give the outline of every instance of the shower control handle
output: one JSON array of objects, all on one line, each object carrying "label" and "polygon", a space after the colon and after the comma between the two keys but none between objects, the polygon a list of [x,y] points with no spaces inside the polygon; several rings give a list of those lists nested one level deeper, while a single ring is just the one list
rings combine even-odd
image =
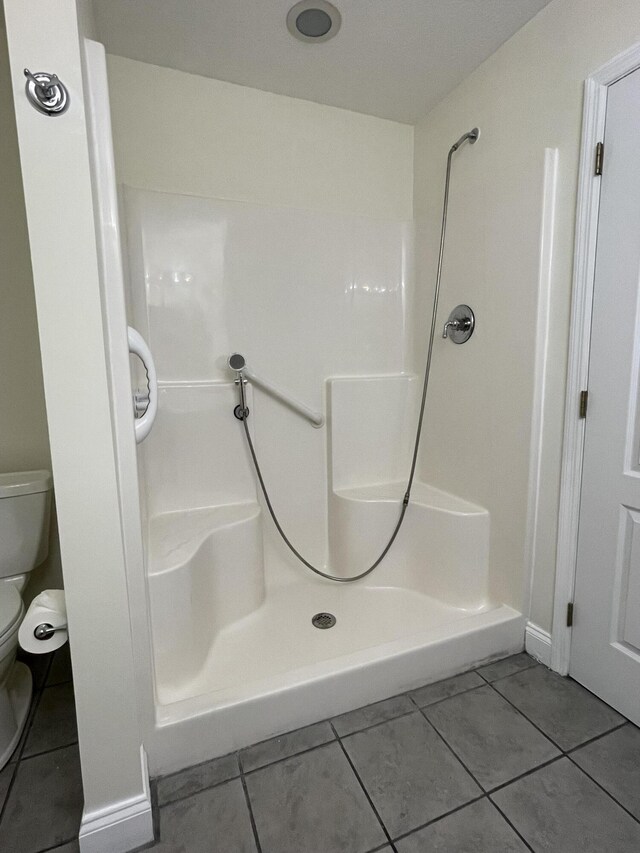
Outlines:
[{"label": "shower control handle", "polygon": [[445,339],[449,338],[453,343],[460,344],[465,343],[472,336],[475,326],[475,316],[473,311],[468,305],[460,304],[451,312],[447,321],[444,325],[442,337]]}]

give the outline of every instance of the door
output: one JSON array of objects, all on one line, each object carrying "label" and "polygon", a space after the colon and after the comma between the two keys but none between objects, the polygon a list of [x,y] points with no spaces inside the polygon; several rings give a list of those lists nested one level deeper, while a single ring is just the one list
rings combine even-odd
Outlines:
[{"label": "door", "polygon": [[605,162],[601,186],[589,370],[589,391],[580,515],[574,617],[569,674],[637,724],[640,724],[640,108],[640,69],[609,86],[606,112]]}]

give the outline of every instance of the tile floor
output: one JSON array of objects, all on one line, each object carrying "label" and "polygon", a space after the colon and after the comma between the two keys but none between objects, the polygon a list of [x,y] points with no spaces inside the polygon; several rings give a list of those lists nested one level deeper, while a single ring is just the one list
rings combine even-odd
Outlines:
[{"label": "tile floor", "polygon": [[[573,681],[561,678],[521,654],[253,746],[160,779],[153,784],[159,841],[147,849],[160,853],[365,853],[374,851],[462,853],[518,853],[529,850],[556,853],[634,853],[640,852],[640,731]],[[38,676],[38,688],[28,730],[11,764],[0,773],[0,850],[15,853],[74,853],[81,803],[70,674],[66,653],[59,653]]]}]

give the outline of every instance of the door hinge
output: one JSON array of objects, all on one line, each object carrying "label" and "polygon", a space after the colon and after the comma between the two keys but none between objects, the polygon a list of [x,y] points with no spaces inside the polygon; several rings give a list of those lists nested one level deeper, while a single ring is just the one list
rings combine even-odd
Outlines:
[{"label": "door hinge", "polygon": [[579,409],[579,418],[586,418],[587,413],[588,401],[588,391],[584,390],[580,392]]},{"label": "door hinge", "polygon": [[574,618],[574,605],[572,601],[567,604],[567,610],[566,623],[567,627],[572,627]]},{"label": "door hinge", "polygon": [[604,148],[604,142],[598,142],[596,146],[595,159],[595,176],[601,176],[603,172]]}]

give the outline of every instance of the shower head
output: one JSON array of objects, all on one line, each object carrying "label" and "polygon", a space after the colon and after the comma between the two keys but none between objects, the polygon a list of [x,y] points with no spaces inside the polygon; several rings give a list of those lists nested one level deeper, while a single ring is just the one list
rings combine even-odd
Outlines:
[{"label": "shower head", "polygon": [[238,353],[232,353],[229,357],[227,361],[228,367],[232,370],[239,372],[245,369],[246,363],[244,356]]},{"label": "shower head", "polygon": [[464,134],[453,144],[451,148],[451,152],[455,152],[465,141],[469,141],[472,145],[476,142],[480,134],[479,128],[475,127],[470,131]]}]

